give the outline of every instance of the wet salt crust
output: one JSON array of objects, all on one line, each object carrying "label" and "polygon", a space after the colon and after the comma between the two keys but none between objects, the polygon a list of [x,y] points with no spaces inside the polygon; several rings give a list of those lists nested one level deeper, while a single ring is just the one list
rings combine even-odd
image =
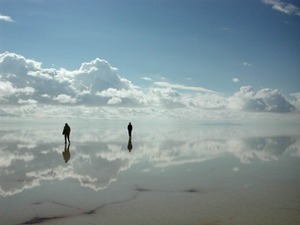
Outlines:
[{"label": "wet salt crust", "polygon": [[39,125],[23,126],[17,124],[1,127],[0,134],[1,145],[0,152],[0,216],[2,225],[31,224],[175,224],[231,224],[262,224],[266,225],[299,224],[300,220],[300,162],[300,137],[297,127],[279,128],[269,127],[216,125],[212,126],[200,125],[182,127],[182,125],[163,126],[158,129],[150,129],[142,124],[135,124],[131,141],[132,151],[127,150],[129,139],[125,125],[112,124],[115,126],[97,124],[87,125],[69,122],[72,129],[69,150],[70,158],[66,163],[64,158],[65,146],[60,125],[51,125],[46,129]]}]

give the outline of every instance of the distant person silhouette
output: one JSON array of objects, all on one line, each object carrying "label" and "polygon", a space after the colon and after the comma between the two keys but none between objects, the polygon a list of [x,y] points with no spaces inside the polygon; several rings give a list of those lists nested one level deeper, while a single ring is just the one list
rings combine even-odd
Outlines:
[{"label": "distant person silhouette", "polygon": [[128,148],[128,149],[130,153],[133,147],[131,139],[131,137],[129,137],[127,148]]},{"label": "distant person silhouette", "polygon": [[70,136],[71,128],[70,127],[66,122],[62,133],[64,135],[65,141],[65,145],[67,142],[67,138],[69,143],[70,143]]},{"label": "distant person silhouette", "polygon": [[130,121],[128,126],[127,126],[129,137],[131,137],[132,130],[133,128],[131,123]]},{"label": "distant person silhouette", "polygon": [[70,153],[70,148],[69,150],[70,146],[70,142],[67,147],[67,144],[65,144],[64,152],[62,152],[63,157],[65,161],[66,164],[69,160],[71,156]]}]

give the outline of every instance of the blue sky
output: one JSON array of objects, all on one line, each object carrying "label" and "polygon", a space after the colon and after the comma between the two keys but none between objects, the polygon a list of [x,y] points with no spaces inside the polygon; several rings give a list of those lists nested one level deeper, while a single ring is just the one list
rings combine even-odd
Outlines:
[{"label": "blue sky", "polygon": [[148,87],[150,81],[165,81],[169,83],[204,88],[229,96],[239,91],[241,86],[251,86],[258,91],[264,88],[278,89],[282,93],[286,95],[299,92],[300,74],[300,5],[298,1],[284,0],[205,0],[189,1],[153,0],[149,1],[143,0],[111,1],[91,0],[87,1],[79,0],[67,1],[53,0],[49,1],[45,0],[0,0],[0,53],[7,51],[41,62],[44,68],[64,68],[68,70],[78,69],[82,63],[91,61],[97,58],[107,60],[111,66],[118,68],[118,74],[141,87]]}]

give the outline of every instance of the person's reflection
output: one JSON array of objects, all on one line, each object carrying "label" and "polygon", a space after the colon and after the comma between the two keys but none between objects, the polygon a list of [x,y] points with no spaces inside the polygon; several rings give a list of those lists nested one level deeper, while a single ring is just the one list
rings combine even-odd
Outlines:
[{"label": "person's reflection", "polygon": [[133,147],[132,144],[131,137],[129,137],[129,138],[127,147],[129,151],[130,153]]},{"label": "person's reflection", "polygon": [[62,154],[66,164],[69,160],[71,156],[70,153],[70,143],[68,144],[69,145],[65,144],[64,152],[63,150]]}]

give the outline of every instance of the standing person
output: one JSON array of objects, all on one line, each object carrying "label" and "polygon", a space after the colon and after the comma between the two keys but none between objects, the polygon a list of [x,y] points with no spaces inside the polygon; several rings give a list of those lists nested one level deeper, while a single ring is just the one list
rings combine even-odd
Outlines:
[{"label": "standing person", "polygon": [[128,126],[127,126],[129,137],[131,137],[132,130],[133,128],[131,124],[131,123],[130,121]]},{"label": "standing person", "polygon": [[70,136],[69,138],[71,130],[70,126],[66,123],[65,124],[62,134],[64,135],[65,141],[65,145],[67,142],[67,138],[69,143],[70,143]]}]

